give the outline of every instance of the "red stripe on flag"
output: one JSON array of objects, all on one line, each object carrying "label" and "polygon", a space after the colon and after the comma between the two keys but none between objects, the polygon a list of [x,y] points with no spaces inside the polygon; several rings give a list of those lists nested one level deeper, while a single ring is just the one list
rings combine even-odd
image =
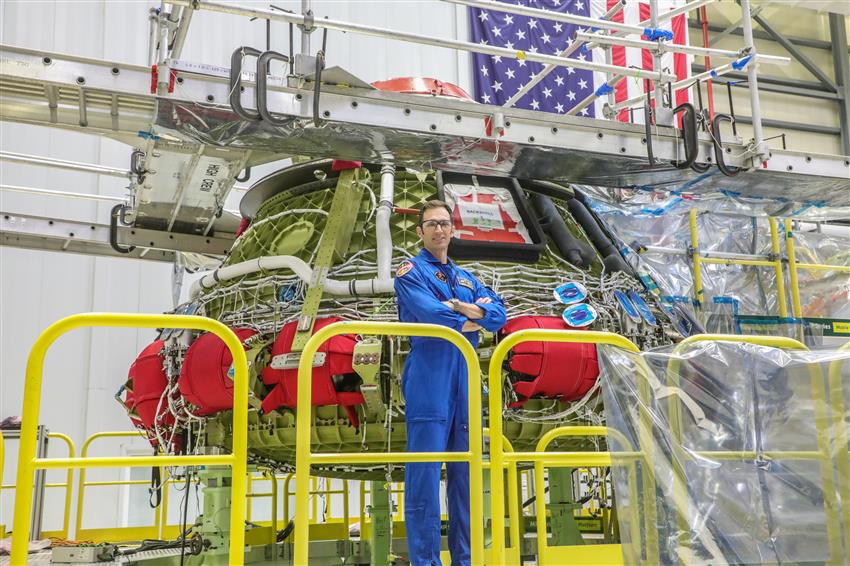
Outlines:
[{"label": "red stripe on flag", "polygon": [[[627,67],[625,47],[619,46],[612,46],[611,50],[612,64],[618,66]],[[628,98],[628,85],[625,79],[615,85],[615,102],[622,102]],[[619,112],[618,120],[624,122],[628,122],[628,110],[624,109]],[[621,9],[611,20],[620,23],[624,23],[624,14]],[[607,0],[607,11],[620,1],[618,0]]]}]

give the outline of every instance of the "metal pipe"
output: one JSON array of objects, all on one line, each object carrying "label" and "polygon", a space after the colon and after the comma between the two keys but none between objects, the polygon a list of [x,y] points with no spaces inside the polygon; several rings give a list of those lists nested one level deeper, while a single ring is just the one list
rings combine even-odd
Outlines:
[{"label": "metal pipe", "polygon": [[700,310],[703,302],[704,288],[703,290],[701,269],[702,259],[699,250],[699,245],[697,223],[697,217],[698,213],[696,209],[691,209],[689,217],[689,222],[693,263],[694,299],[696,310]]},{"label": "metal pipe", "polygon": [[[653,89],[654,110],[652,114],[656,126],[661,125],[673,126],[673,112],[666,108],[664,104],[663,89],[658,87],[662,86],[653,82],[649,86]],[[649,0],[650,14],[650,25],[653,29],[658,28],[659,22],[658,18],[659,10],[658,0]],[[659,52],[653,51],[651,55],[653,64],[653,70],[660,71],[661,65],[661,56]]]},{"label": "metal pipe", "polygon": [[380,198],[376,215],[376,224],[375,228],[376,236],[378,280],[391,281],[392,277],[391,265],[392,261],[392,236],[390,226],[390,219],[393,207],[395,167],[389,164],[383,166],[381,172],[381,179]]},{"label": "metal pipe", "polygon": [[31,155],[17,153],[4,151],[0,151],[0,160],[49,167],[87,172],[126,178],[132,177],[132,173],[127,170],[99,165],[85,163],[58,159],[48,157]]},{"label": "metal pipe", "polygon": [[[556,68],[556,65],[547,65],[541,72],[537,74],[515,94],[502,105],[505,107],[511,107]],[[603,20],[608,20],[621,11],[626,4],[626,0],[621,0],[616,4],[607,12],[602,17]],[[579,41],[574,41],[571,45],[558,54],[559,57],[568,57],[582,46],[583,42]],[[605,62],[610,65],[610,60]]]},{"label": "metal pipe", "polygon": [[782,261],[779,241],[777,221],[775,217],[768,217],[771,242],[771,250],[775,260],[774,269],[776,280],[777,299],[778,309],[780,317],[784,319],[788,317],[787,310],[784,276],[782,265]]},{"label": "metal pipe", "polygon": [[[611,74],[620,74],[657,81],[672,82],[676,79],[672,74],[601,64],[537,53],[517,51],[504,48],[405,32],[330,19],[321,19],[314,22],[314,27],[391,39],[419,44],[490,55],[495,55],[560,66],[568,66]],[[293,23],[303,25],[306,18],[300,15],[246,7],[207,0],[173,0],[173,4],[184,5],[192,4],[195,8],[222,13]]]},{"label": "metal pipe", "polygon": [[[757,73],[756,64],[752,63],[747,66],[748,79],[750,86],[750,94],[752,123],[754,138],[754,146],[752,150],[754,157],[758,158],[761,163],[766,163],[769,158],[769,150],[764,140],[763,125],[762,125]],[[755,55],[756,51],[752,31],[752,19],[750,13],[750,0],[741,0],[742,20],[744,33],[745,45],[749,49],[751,53]]]},{"label": "metal pipe", "polygon": [[[687,78],[674,83],[671,86],[673,92],[685,87],[689,86],[697,81],[712,77],[720,76],[729,72],[733,69],[732,65],[733,61],[713,69],[711,69],[699,74],[691,76]],[[642,94],[632,98],[615,104],[610,107],[614,110],[618,110],[632,106],[642,102],[646,98],[646,94]],[[751,61],[750,65],[754,65]]]},{"label": "metal pipe", "polygon": [[302,16],[303,14],[302,24],[300,28],[301,32],[301,55],[309,55],[311,47],[310,35],[312,32],[312,28],[307,30],[304,24],[307,14],[311,12],[310,8],[311,0],[302,0],[301,2]]},{"label": "metal pipe", "polygon": [[185,42],[192,17],[194,13],[194,9],[190,6],[184,6],[181,16],[170,51],[170,57],[176,59],[180,57]]},{"label": "metal pipe", "polygon": [[34,194],[73,198],[88,200],[114,202],[119,202],[123,203],[128,200],[123,197],[116,197],[104,195],[69,192],[20,186],[1,184],[0,190],[23,193],[30,193]]},{"label": "metal pipe", "polygon": [[627,34],[644,34],[644,27],[577,15],[517,5],[508,4],[491,0],[442,0],[440,1],[476,8],[532,17],[561,22],[593,28],[593,27],[615,31]]},{"label": "metal pipe", "polygon": [[[664,13],[657,15],[657,23],[663,23],[677,16],[705,6],[705,5],[713,2],[716,0],[696,0]],[[651,20],[647,19],[642,21],[638,24],[641,28],[651,24]],[[615,37],[622,37],[623,34],[619,32],[615,32],[609,35]],[[587,47],[591,49],[596,46],[591,44]]]},{"label": "metal pipe", "polygon": [[[707,11],[704,5],[699,10],[699,17],[702,27],[703,47],[708,47],[708,32]],[[713,119],[714,115],[713,82],[710,77],[706,82],[706,86],[709,114],[709,120]],[[711,68],[711,63],[709,55],[705,55],[704,59],[705,67],[709,69]]]},{"label": "metal pipe", "polygon": [[[704,57],[713,56],[730,59],[738,59],[745,56],[744,52],[675,44],[635,39],[606,36],[598,33],[582,32],[576,32],[576,38],[588,43],[592,41],[600,44],[647,49],[651,51],[681,53]],[[760,63],[787,66],[791,61],[789,57],[761,55],[759,59]]]},{"label": "metal pipe", "polygon": [[789,279],[791,290],[793,316],[798,319],[802,318],[802,309],[799,288],[795,247],[793,237],[793,226],[791,220],[786,219],[784,222],[786,250],[788,259]]}]

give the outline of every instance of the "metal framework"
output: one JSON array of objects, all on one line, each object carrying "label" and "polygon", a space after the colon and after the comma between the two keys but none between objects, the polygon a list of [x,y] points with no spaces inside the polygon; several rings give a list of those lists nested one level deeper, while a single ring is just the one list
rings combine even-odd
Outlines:
[{"label": "metal framework", "polygon": [[[299,14],[207,1],[174,0],[152,15],[150,60],[157,72],[145,67],[5,46],[1,69],[3,119],[107,135],[134,146],[128,170],[91,166],[88,171],[129,179],[127,205],[120,216],[135,228],[163,232],[162,250],[181,249],[185,241],[174,234],[211,235],[236,231],[234,220],[216,218],[242,169],[291,154],[310,155],[317,150],[363,161],[384,160],[401,165],[428,166],[450,170],[488,170],[494,175],[530,176],[529,161],[550,180],[620,187],[687,190],[695,194],[713,192],[718,187],[751,196],[844,205],[850,165],[847,158],[768,149],[761,126],[793,128],[792,124],[761,119],[756,63],[785,64],[789,59],[756,54],[753,37],[773,37],[817,76],[819,96],[840,102],[844,151],[850,154],[847,63],[846,32],[842,18],[830,16],[836,76],[834,82],[797,50],[800,40],[782,38],[746,0],[741,1],[744,49],[733,51],[639,40],[635,37],[678,14],[700,9],[713,0],[693,0],[671,12],[660,12],[656,1],[650,3],[650,18],[634,26],[610,21],[624,5],[620,1],[600,19],[585,18],[484,0],[443,0],[455,4],[568,21],[598,32],[579,31],[570,47],[555,56],[424,36],[332,19],[315,19],[306,0]],[[376,91],[340,68],[323,71],[320,88],[314,88],[316,61],[310,50],[310,34],[320,28],[544,63],[548,67],[523,89],[527,91],[549,71],[563,64],[608,73],[610,87],[629,75],[676,89],[693,87],[694,81],[746,77],[753,115],[737,117],[740,122],[753,124],[754,140],[721,140],[726,167],[746,169],[736,177],[697,173],[668,165],[686,160],[711,167],[717,152],[712,136],[699,132],[693,157],[672,122],[672,112],[657,100],[656,125],[650,135],[639,125],[552,115],[510,108],[522,91],[502,107],[420,98]],[[303,30],[301,46],[288,77],[267,76],[262,86],[248,69],[230,70],[179,60],[193,16],[198,9],[285,22]],[[581,46],[594,49],[619,45],[651,49],[654,59],[667,50],[732,61],[700,72],[686,81],[675,82],[671,75],[568,58]],[[230,138],[224,140],[186,129],[186,123],[223,124],[241,119],[233,101],[251,114],[262,93],[265,115],[243,122],[244,133],[285,135],[273,143]],[[387,148],[351,147],[367,133],[387,133]],[[41,160],[40,165],[86,170],[84,165],[60,160]],[[790,83],[768,77],[762,90],[788,89]],[[609,95],[611,111],[643,103],[643,96],[615,104]],[[27,241],[7,226],[3,238],[8,245]],[[4,152],[3,160],[34,164],[33,158]],[[805,130],[834,134],[836,128],[806,124]],[[339,128],[331,145],[323,124],[330,122]],[[244,93],[232,97],[234,72]],[[431,148],[402,156],[401,147]],[[579,103],[578,110],[594,102],[594,95]],[[752,30],[751,18],[768,31]],[[191,251],[221,253],[195,245]],[[647,145],[654,155],[647,168]],[[801,95],[810,87],[793,85]],[[286,139],[287,130],[299,134]]]}]

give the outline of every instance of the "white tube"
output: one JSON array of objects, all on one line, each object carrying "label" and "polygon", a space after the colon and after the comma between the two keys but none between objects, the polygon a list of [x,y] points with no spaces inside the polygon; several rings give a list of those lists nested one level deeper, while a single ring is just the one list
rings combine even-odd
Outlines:
[{"label": "white tube", "polygon": [[[197,280],[192,284],[189,297],[194,298],[198,296],[202,290],[211,288],[215,283],[227,281],[262,271],[285,269],[290,270],[304,282],[312,285],[313,271],[308,264],[298,257],[285,255],[283,256],[266,256],[217,269]],[[393,278],[343,281],[325,278],[322,282],[324,292],[338,296],[366,295],[394,293]]]},{"label": "white tube", "polygon": [[391,280],[392,244],[392,237],[390,227],[390,218],[393,206],[395,168],[391,165],[383,165],[381,172],[381,181],[380,198],[376,218],[376,236],[378,279],[382,281]]},{"label": "white tube", "polygon": [[286,255],[282,256],[270,256],[262,257],[217,269],[194,282],[190,290],[190,296],[195,297],[203,290],[211,287],[217,282],[226,281],[265,270],[289,269],[305,282],[310,283],[312,275],[312,270],[306,262],[294,256]]}]

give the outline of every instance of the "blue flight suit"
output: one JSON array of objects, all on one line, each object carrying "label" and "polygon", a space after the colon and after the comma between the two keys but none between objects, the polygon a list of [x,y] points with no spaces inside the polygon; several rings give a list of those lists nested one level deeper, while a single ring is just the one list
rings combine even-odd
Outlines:
[{"label": "blue flight suit", "polygon": [[[411,350],[404,365],[402,388],[404,394],[408,452],[423,452],[468,451],[468,386],[466,364],[459,350],[449,342],[440,338],[410,337]],[[488,304],[477,304],[484,311],[484,318],[472,321],[492,332],[498,331],[506,322],[505,308],[500,298],[471,274],[450,261],[445,265],[423,248],[417,257],[402,263],[397,271],[394,286],[398,303],[399,320],[403,322],[431,323],[446,326],[459,332],[468,318],[441,303],[454,298],[469,304],[486,297],[493,301]],[[410,561],[413,566],[440,564],[440,513],[439,492],[441,463],[411,463],[405,465],[405,515]],[[470,565],[469,468],[467,463],[447,463],[448,540],[453,566]],[[463,333],[474,347],[478,346],[478,331]]]}]

